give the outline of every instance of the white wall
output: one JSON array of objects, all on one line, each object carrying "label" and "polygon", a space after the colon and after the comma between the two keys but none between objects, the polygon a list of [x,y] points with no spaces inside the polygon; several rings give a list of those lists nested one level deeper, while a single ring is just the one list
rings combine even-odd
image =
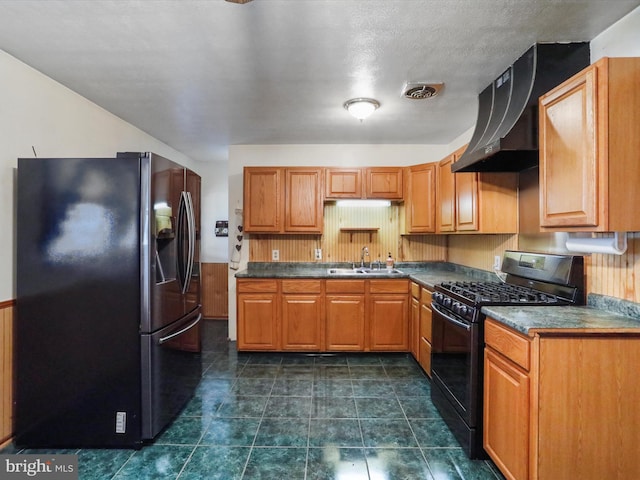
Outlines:
[{"label": "white wall", "polygon": [[[0,237],[0,302],[15,298],[15,175],[18,157],[33,157],[32,145],[39,157],[112,157],[119,151],[153,151],[185,165],[199,173],[201,162],[195,162],[159,141],[21,62],[0,50],[0,225],[5,225],[5,232]],[[206,190],[207,177],[203,181]]]},{"label": "white wall", "polygon": [[202,178],[201,235],[201,261],[211,263],[225,263],[229,261],[228,248],[228,237],[215,237],[215,221],[220,220],[229,220],[227,166],[226,155],[223,161],[198,162],[198,172]]},{"label": "white wall", "polygon": [[591,50],[591,63],[603,57],[635,57],[640,56],[640,6],[636,9],[604,31],[592,40],[590,44]]}]

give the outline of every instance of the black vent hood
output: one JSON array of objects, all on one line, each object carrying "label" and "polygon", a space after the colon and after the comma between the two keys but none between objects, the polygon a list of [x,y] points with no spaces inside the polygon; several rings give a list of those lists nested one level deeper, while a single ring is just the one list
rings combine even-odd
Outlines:
[{"label": "black vent hood", "polygon": [[500,171],[509,172],[519,171],[538,165],[538,98],[542,95],[589,65],[590,61],[589,42],[579,43],[539,43],[534,45],[492,83],[480,93],[476,127],[468,147],[459,160],[452,165],[452,172]]}]

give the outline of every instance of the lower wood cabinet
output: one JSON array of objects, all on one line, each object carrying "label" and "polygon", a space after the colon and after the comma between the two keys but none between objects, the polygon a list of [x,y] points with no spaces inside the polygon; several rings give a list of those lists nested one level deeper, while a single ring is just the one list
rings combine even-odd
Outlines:
[{"label": "lower wood cabinet", "polygon": [[514,479],[528,479],[529,440],[529,417],[530,413],[529,400],[530,391],[528,374],[524,372],[513,362],[487,348],[485,352],[485,384],[484,422],[484,448],[491,457],[498,460],[500,469],[507,478]]},{"label": "lower wood cabinet", "polygon": [[405,279],[373,279],[369,280],[349,279],[245,279],[237,279],[238,350],[245,351],[379,351],[405,352],[409,350],[409,281]]},{"label": "lower wood cabinet", "polygon": [[431,362],[432,340],[432,313],[431,304],[432,292],[422,286],[421,290],[420,303],[420,317],[419,338],[420,342],[419,353],[419,363],[427,375],[431,378]]},{"label": "lower wood cabinet", "polygon": [[279,297],[277,280],[260,280],[239,279],[237,283],[237,301],[238,341],[237,346],[239,350],[275,350],[280,348],[279,321]]},{"label": "lower wood cabinet", "polygon": [[323,311],[322,280],[282,280],[281,306],[282,310],[282,349],[290,351],[318,351],[322,349]]},{"label": "lower wood cabinet", "polygon": [[409,346],[410,351],[415,359],[419,361],[420,337],[419,329],[420,325],[420,310],[419,293],[417,299],[413,294],[414,285],[417,286],[419,292],[420,288],[416,283],[412,283],[412,294],[410,310]]},{"label": "lower wood cabinet", "polygon": [[369,351],[408,351],[409,343],[408,333],[409,329],[409,282],[405,280],[369,280],[369,312],[368,316],[369,322]]},{"label": "lower wood cabinet", "polygon": [[365,311],[365,280],[326,280],[326,351],[364,351],[366,334]]},{"label": "lower wood cabinet", "polygon": [[636,459],[640,441],[640,412],[637,406],[640,391],[634,366],[640,364],[640,336],[599,331],[543,331],[527,337],[488,317],[485,322],[484,387],[484,448],[507,479],[526,480],[567,479],[595,480],[604,478],[622,480],[640,478],[640,462]]},{"label": "lower wood cabinet", "polygon": [[428,376],[431,377],[431,353],[432,331],[432,319],[431,300],[432,292],[416,283],[412,281],[411,288],[411,324],[410,339],[411,351],[413,355]]}]

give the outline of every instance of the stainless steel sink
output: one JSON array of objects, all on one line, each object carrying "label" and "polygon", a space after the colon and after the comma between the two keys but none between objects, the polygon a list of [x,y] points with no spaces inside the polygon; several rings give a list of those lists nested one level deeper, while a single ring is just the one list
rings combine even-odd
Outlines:
[{"label": "stainless steel sink", "polygon": [[359,267],[357,268],[329,268],[327,271],[328,274],[337,276],[343,275],[383,276],[398,274],[402,274],[403,272],[397,269],[373,269],[366,267]]},{"label": "stainless steel sink", "polygon": [[353,275],[359,273],[364,273],[362,272],[358,272],[357,269],[353,268],[329,268],[327,272],[331,275]]}]

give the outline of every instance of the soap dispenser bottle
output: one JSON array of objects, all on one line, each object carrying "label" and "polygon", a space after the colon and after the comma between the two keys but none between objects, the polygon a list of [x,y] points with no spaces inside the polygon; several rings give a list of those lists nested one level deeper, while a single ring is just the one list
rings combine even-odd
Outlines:
[{"label": "soap dispenser bottle", "polygon": [[386,266],[387,270],[392,270],[394,265],[394,262],[390,252],[389,253],[386,262]]}]

